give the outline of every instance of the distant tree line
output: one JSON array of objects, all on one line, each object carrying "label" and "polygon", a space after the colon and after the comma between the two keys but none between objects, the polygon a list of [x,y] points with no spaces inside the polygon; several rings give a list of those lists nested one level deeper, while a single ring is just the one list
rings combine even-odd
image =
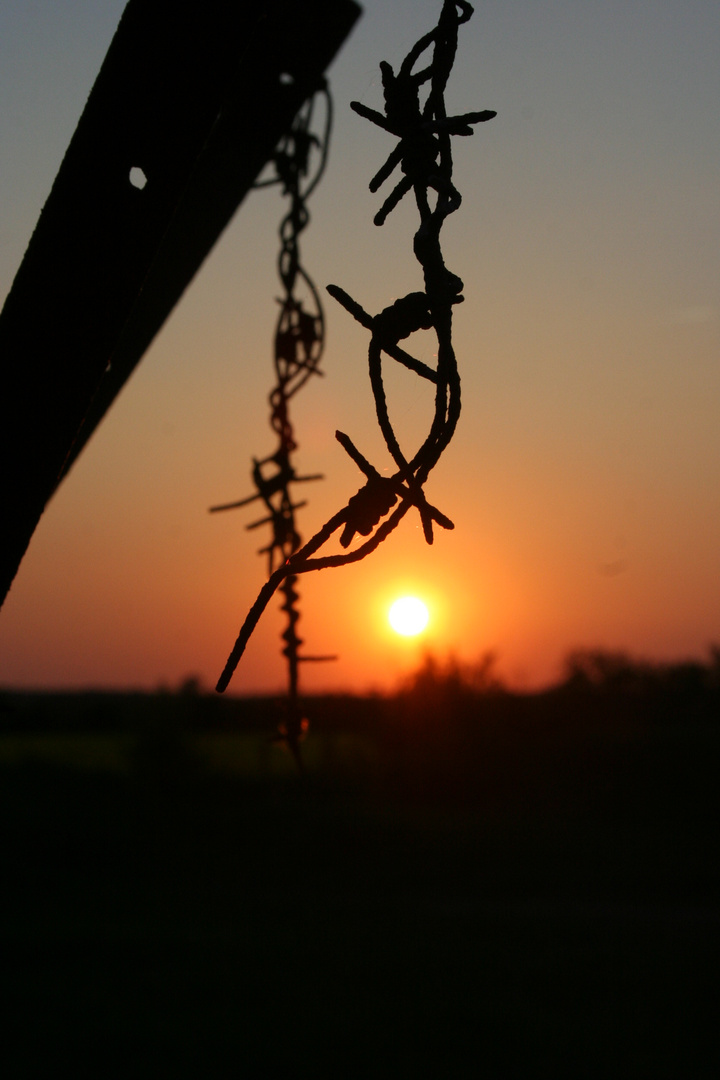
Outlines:
[{"label": "distant tree line", "polygon": [[[427,654],[417,669],[392,693],[368,695],[337,694],[308,696],[303,700],[312,731],[353,730],[369,733],[401,719],[415,728],[433,726],[474,728],[481,724],[529,719],[551,726],[558,723],[581,727],[587,720],[615,727],[626,720],[687,724],[720,722],[720,646],[711,646],[706,659],[662,662],[637,659],[625,652],[599,649],[575,649],[567,655],[559,681],[543,691],[523,692],[509,687],[498,672],[497,655],[489,650],[473,663]],[[95,691],[58,693],[0,690],[0,731],[24,732],[61,730],[208,731],[213,730],[266,732],[283,712],[283,694],[244,698],[220,697],[204,688],[200,679],[189,675],[173,689],[163,687],[154,692]]]},{"label": "distant tree line", "polygon": [[494,714],[519,707],[550,709],[558,719],[561,714],[576,716],[579,707],[597,717],[604,713],[610,722],[623,716],[683,722],[720,719],[720,646],[712,645],[705,660],[691,659],[667,662],[638,659],[626,652],[600,649],[576,649],[567,654],[559,681],[545,690],[525,693],[510,689],[498,673],[496,653],[486,651],[475,664],[464,663],[451,656],[442,661],[428,653],[420,666],[398,690],[397,699],[426,713],[441,709],[451,713],[476,707]]}]

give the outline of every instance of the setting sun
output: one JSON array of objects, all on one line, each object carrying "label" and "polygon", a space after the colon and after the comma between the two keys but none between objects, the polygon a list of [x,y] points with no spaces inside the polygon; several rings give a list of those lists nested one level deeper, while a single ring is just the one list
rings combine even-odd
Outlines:
[{"label": "setting sun", "polygon": [[406,596],[395,601],[390,608],[388,618],[391,626],[399,634],[406,636],[414,636],[422,632],[427,626],[429,615],[426,605],[416,597]]}]

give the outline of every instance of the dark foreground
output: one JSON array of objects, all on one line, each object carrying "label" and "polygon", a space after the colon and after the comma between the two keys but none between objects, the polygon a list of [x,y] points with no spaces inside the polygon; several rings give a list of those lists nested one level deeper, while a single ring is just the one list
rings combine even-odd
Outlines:
[{"label": "dark foreground", "polygon": [[482,699],[315,703],[315,734],[306,745],[307,774],[298,777],[287,755],[267,743],[268,703],[220,705],[202,697],[110,698],[6,699],[0,755],[2,1074],[11,1079],[68,1073],[109,1077],[431,1077],[716,1078],[720,1067],[720,867],[717,846],[720,726],[711,710],[664,709],[659,719],[617,698]]}]

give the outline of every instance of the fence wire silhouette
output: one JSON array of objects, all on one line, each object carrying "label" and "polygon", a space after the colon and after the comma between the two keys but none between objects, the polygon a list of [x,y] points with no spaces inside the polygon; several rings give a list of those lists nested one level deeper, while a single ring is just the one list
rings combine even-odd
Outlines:
[{"label": "fence wire silhouette", "polygon": [[[290,413],[290,402],[313,375],[322,375],[319,366],[325,346],[325,318],[318,291],[300,258],[300,236],[311,218],[306,203],[320,180],[326,166],[332,125],[332,101],[327,84],[302,107],[290,130],[278,146],[272,160],[275,175],[255,186],[279,185],[290,206],[279,227],[280,247],[277,270],[284,290],[274,340],[275,384],[269,396],[271,426],[277,437],[277,448],[264,459],[253,458],[252,476],[256,493],[235,502],[210,507],[212,513],[243,507],[260,499],[267,513],[245,527],[251,531],[269,524],[272,537],[259,553],[267,555],[269,576],[302,546],[296,515],[307,501],[295,501],[292,485],[322,479],[322,474],[297,475],[293,461],[297,443]],[[288,673],[288,715],[279,732],[297,755],[297,746],[308,725],[299,704],[299,665],[303,662],[329,660],[335,657],[303,655],[300,650],[303,642],[297,631],[300,614],[296,575],[287,574],[279,587],[284,599],[281,608],[286,617],[282,638]],[[320,136],[312,131],[318,99],[323,99],[324,119]]]},{"label": "fence wire silhouette", "polygon": [[[304,545],[283,547],[284,563],[275,567],[271,558],[270,575],[246,617],[216,688],[225,691],[254,629],[273,594],[304,573],[357,562],[371,553],[388,537],[412,508],[418,510],[426,542],[432,544],[434,526],[452,530],[453,521],[425,497],[424,484],[454,434],[460,413],[460,380],[452,340],[452,308],[463,300],[463,281],[445,266],[439,235],[446,218],[460,207],[461,196],[453,182],[451,137],[473,135],[473,125],[492,119],[496,114],[492,109],[448,117],[443,96],[457,50],[458,28],[474,14],[467,0],[444,0],[438,23],[413,46],[396,73],[387,61],[380,62],[385,109],[383,114],[356,102],[350,103],[354,111],[400,140],[368,185],[375,193],[399,167],[401,176],[375,216],[375,224],[381,226],[403,198],[412,191],[421,222],[413,238],[413,251],[423,273],[424,289],[411,292],[373,316],[336,284],[327,286],[329,294],[371,333],[367,363],[379,426],[396,469],[391,476],[383,476],[346,434],[337,430],[336,438],[366,478],[362,487]],[[383,378],[384,354],[434,385],[434,411],[430,430],[416,453],[408,458],[402,450],[389,416]],[[405,351],[399,343],[418,330],[433,331],[437,341],[437,362],[434,369]],[[337,531],[342,552],[322,555],[318,553]],[[288,731],[288,740],[294,748],[303,731]],[[429,62],[417,71],[416,66],[429,51]],[[351,549],[355,536],[367,538]],[[303,379],[313,372],[309,364]]]}]

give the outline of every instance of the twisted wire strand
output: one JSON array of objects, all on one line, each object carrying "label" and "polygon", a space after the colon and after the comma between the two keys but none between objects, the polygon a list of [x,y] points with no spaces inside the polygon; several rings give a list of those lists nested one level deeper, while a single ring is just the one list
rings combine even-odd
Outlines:
[{"label": "twisted wire strand", "polygon": [[[447,117],[444,93],[455,57],[459,27],[473,15],[473,7],[464,0],[443,0],[438,24],[414,45],[395,73],[389,63],[381,61],[385,114],[353,101],[353,110],[400,140],[370,182],[370,191],[377,191],[399,166],[402,175],[373,219],[379,227],[407,193],[412,191],[421,221],[413,239],[413,250],[423,272],[424,290],[409,293],[373,317],[336,284],[326,289],[371,335],[368,353],[368,370],[380,430],[397,470],[389,477],[381,475],[344,432],[336,432],[336,438],[367,479],[358,492],[301,547],[291,551],[283,565],[274,568],[247,615],[216,687],[222,693],[227,687],[251,635],[274,592],[301,574],[356,562],[371,554],[394,530],[411,508],[418,509],[426,542],[433,543],[433,525],[452,530],[452,520],[427,501],[423,486],[454,434],[461,410],[460,379],[452,341],[452,307],[463,301],[463,281],[445,266],[439,238],[443,223],[460,205],[462,199],[452,180],[451,135],[473,135],[473,125],[490,120],[497,114],[492,109]],[[409,459],[403,452],[389,416],[383,378],[383,353],[434,384],[434,410],[429,432],[417,452]],[[418,330],[433,330],[437,340],[437,364],[434,369],[409,354],[398,344]],[[316,554],[339,529],[341,547],[347,549],[357,535],[367,538],[352,550],[325,556]],[[415,66],[429,49],[433,52],[425,67],[415,72]],[[424,104],[420,103],[420,89],[429,83]]]},{"label": "twisted wire strand", "polygon": [[[288,403],[313,375],[322,375],[319,366],[325,344],[325,321],[322,303],[314,282],[301,263],[299,237],[311,219],[306,203],[319,181],[326,167],[332,122],[332,102],[326,84],[299,111],[288,134],[280,141],[273,157],[274,176],[255,186],[280,185],[290,205],[279,226],[280,249],[276,266],[284,290],[274,336],[274,366],[276,381],[269,395],[270,423],[279,440],[276,450],[264,459],[253,459],[252,476],[256,493],[236,502],[210,507],[211,513],[241,507],[261,499],[268,514],[246,526],[249,531],[270,524],[271,541],[258,552],[267,555],[270,578],[300,549],[302,541],[296,523],[296,512],[307,504],[293,500],[291,485],[323,478],[320,474],[297,476],[292,458],[297,446]],[[297,630],[300,614],[296,575],[285,573],[277,583],[283,596],[281,606],[286,625],[281,635],[288,676],[287,718],[278,730],[300,763],[299,744],[307,729],[307,721],[300,713],[298,672],[300,662],[335,658],[304,656],[299,650],[304,643]],[[313,133],[316,98],[324,97],[324,123],[321,135]]]}]

